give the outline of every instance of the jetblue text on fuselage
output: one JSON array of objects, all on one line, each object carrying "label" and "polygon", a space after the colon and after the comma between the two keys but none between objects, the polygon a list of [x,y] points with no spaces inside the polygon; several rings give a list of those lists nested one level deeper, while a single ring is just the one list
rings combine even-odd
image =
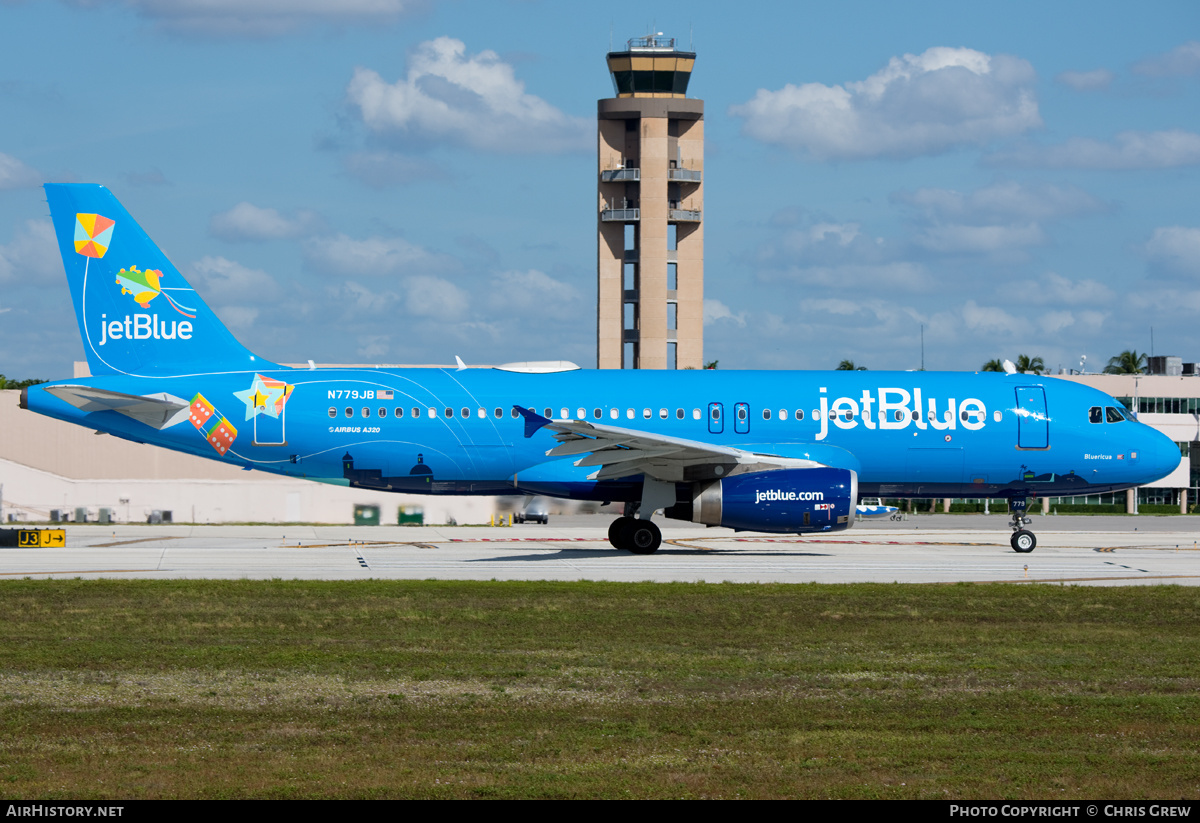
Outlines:
[{"label": "jetblue text on fuselage", "polygon": [[107,321],[107,314],[103,315],[100,324],[100,336],[99,345],[104,346],[109,340],[132,339],[190,340],[193,333],[193,324],[189,321],[162,321],[157,314],[138,314],[126,315],[123,320]]},{"label": "jetblue text on fuselage", "polygon": [[959,423],[967,430],[980,430],[985,426],[987,411],[983,401],[969,397],[959,402],[953,397],[943,400],[933,397],[923,398],[921,388],[912,389],[881,387],[874,390],[864,389],[859,397],[839,397],[831,401],[826,394],[827,388],[821,387],[818,441],[828,437],[830,419],[839,429],[853,429],[861,425],[868,429],[899,430],[913,425],[920,430],[955,430]]}]

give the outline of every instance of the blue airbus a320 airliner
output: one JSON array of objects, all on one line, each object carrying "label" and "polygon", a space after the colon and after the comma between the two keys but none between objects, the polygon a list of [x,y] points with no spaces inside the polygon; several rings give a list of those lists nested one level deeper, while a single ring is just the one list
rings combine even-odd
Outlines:
[{"label": "blue airbus a320 airliner", "polygon": [[608,535],[615,548],[651,554],[662,540],[653,515],[739,529],[783,533],[834,532],[852,527],[859,497],[1006,497],[1013,506],[1013,549],[1031,552],[1037,543],[1023,515],[1029,497],[1094,493],[1124,489],[1160,478],[1179,465],[1179,451],[1168,438],[1133,419],[1112,397],[1082,385],[1024,374],[895,372],[586,371],[564,362],[467,369],[287,368],[255,356],[238,342],[109,191],[97,185],[46,185],[46,192],[92,377],[33,386],[23,391],[21,407],[113,435],[263,471],[368,489],[423,494],[535,495],[625,503],[625,515],[613,521]]}]

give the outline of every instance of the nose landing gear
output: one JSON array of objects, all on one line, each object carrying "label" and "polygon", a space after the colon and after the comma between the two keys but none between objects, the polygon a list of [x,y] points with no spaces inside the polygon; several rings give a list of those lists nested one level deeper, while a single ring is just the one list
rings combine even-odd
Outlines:
[{"label": "nose landing gear", "polygon": [[1010,540],[1010,544],[1015,552],[1022,553],[1030,553],[1036,548],[1037,542],[1036,537],[1033,532],[1022,527],[1032,524],[1032,520],[1025,515],[1027,508],[1027,500],[1023,498],[1015,498],[1010,500],[1011,517],[1012,517],[1010,525],[1014,532]]}]

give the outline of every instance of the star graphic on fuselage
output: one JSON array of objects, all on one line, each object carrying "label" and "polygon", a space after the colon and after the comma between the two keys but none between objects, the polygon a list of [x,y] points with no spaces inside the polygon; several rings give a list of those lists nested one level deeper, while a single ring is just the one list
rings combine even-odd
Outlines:
[{"label": "star graphic on fuselage", "polygon": [[272,418],[279,418],[292,387],[286,383],[276,380],[264,378],[260,375],[255,375],[253,383],[249,389],[238,392],[234,392],[234,396],[246,404],[246,420],[250,420],[262,412]]}]

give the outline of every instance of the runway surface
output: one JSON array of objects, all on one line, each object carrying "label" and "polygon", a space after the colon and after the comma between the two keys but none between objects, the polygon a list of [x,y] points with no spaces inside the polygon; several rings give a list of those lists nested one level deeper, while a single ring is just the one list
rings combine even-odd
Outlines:
[{"label": "runway surface", "polygon": [[507,527],[191,526],[68,526],[65,548],[0,549],[0,579],[39,578],[409,579],[669,581],[823,583],[870,582],[950,583],[955,582],[1047,582],[1085,585],[1200,584],[1200,521],[1190,517],[1037,517],[1033,525],[1039,544],[1031,555],[1012,552],[1006,520],[999,516],[923,515],[904,522],[867,521],[839,534],[805,537],[742,533],[665,521],[663,546],[652,556],[637,556],[610,548],[605,535],[610,518],[600,516],[554,517],[550,524]]}]

